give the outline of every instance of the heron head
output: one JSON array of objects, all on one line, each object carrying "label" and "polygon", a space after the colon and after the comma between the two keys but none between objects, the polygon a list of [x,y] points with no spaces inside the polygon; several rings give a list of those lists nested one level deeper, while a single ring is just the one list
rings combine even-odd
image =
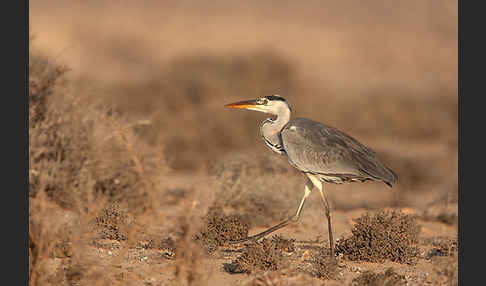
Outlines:
[{"label": "heron head", "polygon": [[258,111],[275,115],[279,115],[284,111],[291,111],[291,108],[288,102],[282,97],[278,95],[270,95],[272,96],[267,96],[251,100],[241,101],[233,103],[227,104],[224,106],[228,108],[239,109],[244,109]]}]

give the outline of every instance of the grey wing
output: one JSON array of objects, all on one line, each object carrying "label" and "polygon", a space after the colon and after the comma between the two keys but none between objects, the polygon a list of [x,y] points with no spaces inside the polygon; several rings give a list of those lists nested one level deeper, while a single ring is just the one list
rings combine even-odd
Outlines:
[{"label": "grey wing", "polygon": [[343,132],[335,128],[304,118],[296,118],[288,123],[284,128],[281,133],[283,144],[289,160],[294,167],[304,172],[316,174],[320,174],[323,179],[333,181],[338,183],[350,181],[381,180],[390,185],[397,180],[396,174],[382,163],[377,157],[375,152]]}]

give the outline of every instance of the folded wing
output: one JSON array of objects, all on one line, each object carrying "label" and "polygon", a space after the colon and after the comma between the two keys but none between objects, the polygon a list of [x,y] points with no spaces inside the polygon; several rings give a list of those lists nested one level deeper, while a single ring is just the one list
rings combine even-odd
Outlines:
[{"label": "folded wing", "polygon": [[323,175],[322,179],[333,181],[340,183],[353,181],[380,180],[391,186],[397,179],[396,174],[379,160],[374,151],[343,132],[337,129],[318,122],[303,118],[297,118],[290,121],[283,129],[281,133],[283,144],[289,160],[292,165],[303,172]]}]

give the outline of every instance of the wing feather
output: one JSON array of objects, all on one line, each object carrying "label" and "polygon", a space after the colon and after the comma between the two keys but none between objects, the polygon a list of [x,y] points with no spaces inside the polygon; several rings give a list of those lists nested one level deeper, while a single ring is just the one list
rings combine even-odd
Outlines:
[{"label": "wing feather", "polygon": [[305,172],[361,180],[371,179],[376,180],[383,180],[389,184],[396,181],[396,175],[378,159],[375,152],[352,137],[337,129],[318,122],[303,118],[297,118],[290,121],[283,129],[281,133],[283,144],[289,160],[293,166]]}]

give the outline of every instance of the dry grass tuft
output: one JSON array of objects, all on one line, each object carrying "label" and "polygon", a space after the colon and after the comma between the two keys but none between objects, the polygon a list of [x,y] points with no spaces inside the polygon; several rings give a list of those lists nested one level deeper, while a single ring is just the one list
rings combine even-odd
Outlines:
[{"label": "dry grass tuft", "polygon": [[274,271],[280,270],[286,266],[288,262],[287,255],[288,254],[294,251],[294,240],[288,240],[276,235],[269,239],[265,238],[259,241],[249,243],[243,253],[235,259],[232,263],[224,265],[225,271],[229,273],[251,273],[255,271],[265,271],[269,270]]},{"label": "dry grass tuft", "polygon": [[356,219],[356,223],[352,231],[352,236],[342,240],[338,240],[336,248],[338,253],[342,253],[346,259],[353,260],[360,260],[374,262],[382,262],[386,259],[396,262],[403,263],[412,263],[414,258],[418,255],[418,248],[414,245],[418,243],[418,237],[420,229],[414,216],[405,214],[395,211],[381,211],[374,214],[367,213]]},{"label": "dry grass tuft", "polygon": [[201,231],[194,236],[195,240],[201,241],[205,249],[208,253],[212,253],[219,247],[225,245],[228,241],[235,240],[247,237],[249,228],[248,224],[245,223],[237,216],[232,215],[228,216],[224,215],[223,210],[217,207],[211,207],[208,211],[204,219],[205,223]]}]

